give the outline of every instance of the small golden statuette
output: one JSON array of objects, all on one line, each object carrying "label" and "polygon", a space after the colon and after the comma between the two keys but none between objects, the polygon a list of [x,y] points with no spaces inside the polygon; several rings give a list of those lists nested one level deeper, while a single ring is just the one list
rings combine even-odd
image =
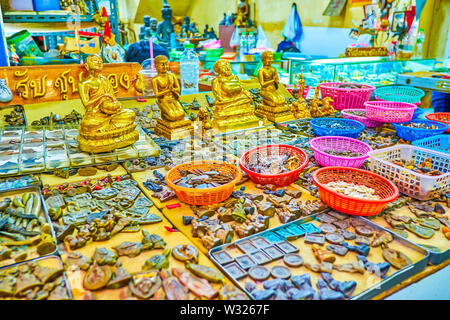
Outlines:
[{"label": "small golden statuette", "polygon": [[85,67],[89,74],[87,78],[79,82],[78,88],[81,100],[85,108],[85,114],[81,121],[78,138],[79,146],[82,151],[93,153],[107,152],[130,145],[137,141],[139,137],[135,122],[135,114],[133,110],[123,108],[119,101],[115,97],[114,91],[110,82],[105,76],[101,75],[103,68],[103,60],[99,55],[95,54],[86,58]]},{"label": "small golden statuette", "polygon": [[260,92],[262,99],[262,104],[258,105],[257,109],[255,114],[263,119],[264,115],[269,120],[273,122],[280,122],[292,120],[294,119],[291,112],[291,106],[286,101],[286,99],[282,92],[283,88],[279,81],[278,71],[272,66],[273,62],[273,53],[270,51],[266,51],[262,53],[261,58],[263,66],[258,72],[258,79],[261,86]]},{"label": "small golden statuette", "polygon": [[157,119],[157,124],[155,129],[155,133],[168,139],[178,139],[193,135],[193,128],[191,120],[186,119],[186,114],[179,100],[181,88],[176,76],[169,72],[169,66],[168,57],[160,55],[155,58],[155,67],[157,72],[156,76],[152,78],[152,85],[157,101],[156,101],[161,113],[161,119]]},{"label": "small golden statuette", "polygon": [[[322,98],[322,101],[319,97],[320,89],[320,84],[318,84],[315,90],[315,95],[313,99],[311,100],[310,105],[311,105],[310,110],[312,116],[315,117],[320,117],[332,115],[338,112],[331,104],[334,100],[332,98],[327,96]],[[321,109],[320,105],[322,105]]]},{"label": "small golden statuette", "polygon": [[253,106],[251,105],[252,99],[252,94],[243,88],[237,76],[233,75],[231,65],[228,60],[221,59],[215,62],[213,69],[216,76],[212,81],[212,89],[215,99],[213,103],[214,107],[213,115],[213,119],[214,126],[221,130],[254,127],[258,126],[259,120],[255,115]]}]

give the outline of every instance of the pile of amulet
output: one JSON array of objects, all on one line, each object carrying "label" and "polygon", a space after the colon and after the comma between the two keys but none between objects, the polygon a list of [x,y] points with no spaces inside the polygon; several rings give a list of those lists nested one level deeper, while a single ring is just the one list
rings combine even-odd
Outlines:
[{"label": "pile of amulet", "polygon": [[231,175],[226,173],[221,173],[217,171],[213,170],[207,171],[203,171],[199,169],[185,170],[181,170],[177,171],[180,173],[181,177],[173,181],[174,184],[181,187],[190,188],[195,188],[199,189],[212,188],[221,186],[231,182],[235,177]]},{"label": "pile of amulet", "polygon": [[285,154],[268,156],[257,153],[255,157],[252,156],[247,166],[249,170],[261,174],[279,174],[284,173],[295,170],[299,167],[301,163],[300,158],[296,155]]}]

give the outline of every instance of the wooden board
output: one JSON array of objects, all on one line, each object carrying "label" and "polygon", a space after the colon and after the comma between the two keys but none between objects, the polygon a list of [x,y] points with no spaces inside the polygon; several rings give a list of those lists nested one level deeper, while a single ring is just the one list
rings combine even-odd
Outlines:
[{"label": "wooden board", "polygon": [[[79,81],[87,76],[87,71],[82,65],[73,64],[69,65],[56,65],[28,66],[10,67],[0,68],[0,78],[5,79],[8,86],[13,93],[13,98],[11,102],[5,103],[0,103],[0,105],[17,104],[25,105],[26,104],[55,101],[79,99],[78,86]],[[135,97],[140,95],[135,88],[135,83],[141,66],[137,63],[122,63],[118,64],[105,64],[102,74],[110,80],[116,92],[116,97]]]}]

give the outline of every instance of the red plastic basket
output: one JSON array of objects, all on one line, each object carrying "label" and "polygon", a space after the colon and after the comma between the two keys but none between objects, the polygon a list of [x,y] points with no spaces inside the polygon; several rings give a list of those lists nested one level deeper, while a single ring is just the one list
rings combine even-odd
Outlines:
[{"label": "red plastic basket", "polygon": [[[322,168],[315,171],[312,178],[318,189],[321,200],[334,210],[351,215],[366,216],[370,216],[378,214],[391,202],[395,200],[399,195],[399,190],[392,182],[377,174],[365,170],[343,167],[328,167]],[[359,184],[375,189],[377,194],[383,199],[377,200],[370,200],[355,198],[340,194],[327,188],[325,184],[333,181],[341,181]]]},{"label": "red plastic basket", "polygon": [[395,123],[408,122],[413,118],[414,112],[417,108],[417,106],[413,104],[401,102],[387,101],[368,101],[364,103],[366,110],[366,117],[369,119],[382,122]]},{"label": "red plastic basket", "polygon": [[328,96],[333,99],[333,106],[336,110],[353,109],[364,109],[364,103],[370,99],[372,92],[376,89],[374,86],[357,84],[353,84],[363,86],[357,89],[343,88],[338,88],[338,86],[344,84],[349,85],[353,85],[350,83],[329,82],[327,83],[320,83],[320,89],[322,98]]},{"label": "red plastic basket", "polygon": [[[440,112],[438,113],[434,113],[428,114],[424,117],[429,120],[441,122],[450,126],[450,112]],[[444,132],[450,132],[450,129],[449,129]]]},{"label": "red plastic basket", "polygon": [[[283,187],[295,182],[298,178],[302,170],[305,168],[309,161],[308,155],[301,149],[288,145],[266,145],[264,146],[260,146],[250,150],[243,154],[239,163],[241,168],[249,177],[254,183],[263,185],[270,184],[276,185],[278,187]],[[247,164],[255,159],[257,154],[264,156],[279,155],[283,154],[296,155],[300,158],[300,166],[295,170],[279,174],[263,174],[257,173],[248,169]]]},{"label": "red plastic basket", "polygon": [[[168,186],[173,189],[180,201],[193,205],[208,205],[221,202],[230,197],[236,184],[242,179],[242,172],[235,166],[223,161],[209,160],[202,160],[200,161],[194,161],[178,165],[171,169],[166,175],[165,180]],[[218,187],[204,189],[192,188],[188,188],[175,185],[173,181],[182,177],[179,170],[191,170],[194,169],[199,169],[203,171],[209,171],[213,170],[225,174],[229,174],[234,176],[234,179],[228,183]]]}]

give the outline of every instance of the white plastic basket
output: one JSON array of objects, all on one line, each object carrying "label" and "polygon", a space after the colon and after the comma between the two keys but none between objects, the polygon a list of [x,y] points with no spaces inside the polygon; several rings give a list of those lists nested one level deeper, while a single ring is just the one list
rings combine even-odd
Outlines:
[{"label": "white plastic basket", "polygon": [[[398,187],[400,192],[419,200],[429,200],[435,193],[446,192],[450,192],[450,156],[446,153],[409,145],[397,145],[394,146],[372,151],[368,153],[370,160],[370,167],[372,171],[392,181]],[[415,172],[395,164],[391,161],[400,160],[404,160],[408,161],[413,160],[417,164],[422,162],[428,158],[432,158],[433,169],[444,173],[438,176],[429,176]]]}]

